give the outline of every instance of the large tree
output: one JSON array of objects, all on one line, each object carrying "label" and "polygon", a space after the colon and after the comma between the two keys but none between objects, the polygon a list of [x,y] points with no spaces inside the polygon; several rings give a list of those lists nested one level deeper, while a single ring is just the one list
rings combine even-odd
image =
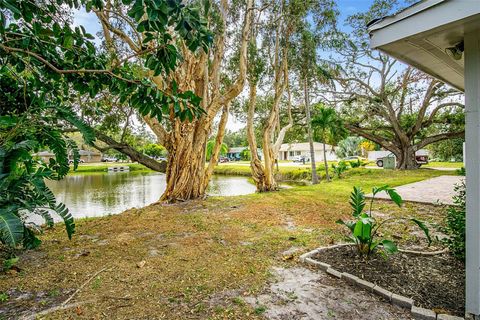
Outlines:
[{"label": "large tree", "polygon": [[[259,19],[260,23],[256,24],[256,34],[261,40],[252,37],[249,53],[249,64],[248,68],[249,92],[247,120],[247,135],[252,156],[251,161],[252,175],[257,187],[257,192],[277,190],[274,172],[274,166],[287,131],[294,125],[292,113],[292,96],[290,88],[290,77],[295,78],[291,72],[289,66],[295,59],[300,59],[304,62],[311,60],[310,54],[315,51],[315,46],[320,41],[312,41],[312,50],[304,50],[304,36],[307,32],[315,37],[320,37],[327,32],[335,22],[334,2],[329,1],[270,1],[265,12],[265,18]],[[269,101],[265,119],[261,126],[261,143],[263,151],[263,164],[256,149],[258,145],[255,132],[254,119],[258,109],[257,92],[259,87],[262,92],[272,92],[262,101]],[[310,125],[309,113],[306,122]],[[306,73],[302,73],[299,77],[303,80],[302,76]],[[312,26],[311,19],[312,15],[314,19]],[[316,176],[315,170],[312,176]],[[283,113],[284,118],[280,119]],[[294,65],[299,66],[298,62]]]},{"label": "large tree", "polygon": [[[193,92],[204,112],[198,118],[191,113],[186,113],[184,117],[175,117],[177,110],[184,110],[187,106],[181,101],[176,101],[163,108],[168,115],[161,120],[144,114],[143,119],[156,135],[159,143],[168,150],[168,159],[166,171],[167,187],[160,200],[171,202],[199,198],[204,196],[210,178],[219,156],[231,101],[242,91],[246,74],[246,54],[252,18],[254,13],[253,0],[247,0],[246,5],[232,4],[225,0],[218,2],[212,1],[196,2],[192,4],[197,15],[194,19],[200,19],[204,16],[207,24],[214,32],[213,46],[209,52],[200,50],[192,51],[192,41],[184,40],[183,35],[191,28],[189,20],[184,25],[187,31],[180,28],[169,28],[170,32],[167,37],[146,23],[139,28],[130,28],[133,19],[128,14],[133,9],[136,13],[135,17],[141,17],[143,11],[141,1],[137,9],[127,8],[116,2],[107,2],[104,7],[94,11],[102,25],[103,38],[112,55],[117,59],[121,59],[160,47],[166,55],[173,48],[178,48],[182,58],[172,57],[172,65],[177,67],[167,75],[155,70],[144,70],[150,63],[150,57],[137,61],[137,68],[143,71],[143,76],[152,81],[158,90],[165,92]],[[205,148],[215,120],[220,114],[216,143],[209,164],[205,167]],[[238,56],[238,70],[233,74],[226,74],[224,66],[229,54]],[[161,21],[168,17],[169,11],[156,13]],[[232,48],[232,52],[225,52],[227,46]],[[232,9],[233,5],[239,6]]]},{"label": "large tree", "polygon": [[[79,160],[78,145],[64,133],[73,127],[82,132],[87,143],[92,144],[95,137],[93,130],[77,116],[73,109],[77,99],[87,96],[94,97],[107,93],[124,101],[129,101],[130,106],[144,116],[161,119],[164,108],[178,100],[185,107],[174,111],[174,116],[182,118],[189,115],[198,116],[202,111],[193,93],[188,91],[162,92],[148,79],[138,77],[138,71],[132,68],[130,59],[140,59],[145,55],[151,55],[148,69],[167,74],[176,66],[170,60],[180,54],[175,47],[166,53],[163,48],[155,47],[121,59],[112,59],[106,52],[98,51],[92,41],[93,37],[82,26],[74,27],[67,14],[74,9],[104,9],[104,1],[62,1],[0,0],[0,242],[13,246],[23,243],[27,248],[39,245],[30,225],[25,223],[26,218],[33,214],[41,215],[48,226],[54,225],[50,210],[56,211],[65,221],[69,238],[74,231],[73,219],[64,205],[57,203],[53,194],[45,184],[44,179],[61,179],[69,172],[69,158],[73,156],[75,168]],[[144,1],[140,6],[135,2],[128,14],[135,19],[133,25],[136,29],[143,23],[154,23],[156,29],[168,36],[167,25],[183,31],[182,37],[193,51],[201,45],[205,51],[209,44],[208,38],[210,34],[193,9],[176,2],[164,3],[164,8],[158,9],[156,1]],[[48,147],[56,155],[46,164],[32,154]],[[170,15],[162,21],[155,21],[159,10],[169,11]],[[128,6],[132,1],[124,0]]]},{"label": "large tree", "polygon": [[[332,1],[325,0],[313,4],[317,9],[314,15],[314,23],[312,26],[309,19],[300,20],[295,39],[292,46],[292,69],[296,76],[297,82],[297,86],[303,94],[304,110],[306,121],[307,136],[310,149],[310,153],[312,176],[312,183],[316,185],[319,181],[316,169],[316,164],[314,146],[314,138],[311,123],[311,99],[312,91],[318,90],[318,87],[331,83],[331,74],[334,70],[335,66],[333,66],[326,60],[321,57],[322,49],[332,46],[331,38],[336,32],[335,28],[336,18],[338,14]],[[317,6],[320,6],[321,10],[319,11]]]},{"label": "large tree", "polygon": [[365,27],[367,23],[375,18],[384,16],[396,7],[396,1],[386,0],[376,0],[368,12],[351,16],[348,20],[354,31],[348,41],[339,53],[343,57],[344,73],[337,79],[339,86],[335,96],[341,104],[347,127],[352,133],[359,135],[376,143],[396,155],[398,169],[416,169],[415,152],[431,143],[464,136],[464,110],[463,99],[459,92],[411,67],[406,67],[396,60],[383,53],[370,49]]}]

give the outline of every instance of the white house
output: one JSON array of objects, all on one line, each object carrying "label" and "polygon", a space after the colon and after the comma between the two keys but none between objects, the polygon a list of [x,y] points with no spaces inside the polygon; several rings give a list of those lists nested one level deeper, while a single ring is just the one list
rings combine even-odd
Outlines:
[{"label": "white house", "polygon": [[370,23],[369,30],[371,38],[371,46],[406,62],[435,77],[442,80],[465,93],[466,143],[466,236],[466,312],[475,315],[477,320],[480,313],[480,152],[480,0],[423,0],[394,15],[380,19]]},{"label": "white house", "polygon": [[[292,160],[296,156],[306,156],[310,159],[310,146],[308,142],[302,143],[294,143],[282,144],[280,149],[279,156],[279,160]],[[324,156],[323,153],[323,144],[318,142],[313,143],[315,154],[315,162],[322,161]],[[328,161],[334,161],[339,160],[335,153],[333,146],[326,144],[327,158]]]}]

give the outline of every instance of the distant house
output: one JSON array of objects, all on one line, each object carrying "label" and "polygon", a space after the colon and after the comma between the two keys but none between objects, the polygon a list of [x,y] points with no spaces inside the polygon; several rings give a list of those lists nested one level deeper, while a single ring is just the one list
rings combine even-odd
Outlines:
[{"label": "distant house", "polygon": [[[246,149],[248,149],[248,147],[232,147],[231,149],[230,147],[227,153],[227,157],[231,160],[237,161],[241,160],[241,153]],[[263,151],[259,148],[257,148],[257,150],[260,160],[263,158]]]},{"label": "distant house", "polygon": [[[79,150],[80,158],[83,162],[88,163],[97,162],[101,162],[102,154],[99,152],[92,151],[86,150]],[[50,151],[42,151],[35,154],[33,155],[39,157],[45,162],[48,162],[50,158],[55,158],[55,154]]]},{"label": "distant house", "polygon": [[[308,142],[302,143],[296,143],[282,144],[280,149],[279,156],[279,160],[293,160],[297,156],[306,156],[310,159],[310,146]],[[318,142],[313,143],[314,148],[315,162],[323,160],[323,144]],[[335,153],[333,146],[326,144],[326,157],[328,161],[334,161],[339,160]]]}]

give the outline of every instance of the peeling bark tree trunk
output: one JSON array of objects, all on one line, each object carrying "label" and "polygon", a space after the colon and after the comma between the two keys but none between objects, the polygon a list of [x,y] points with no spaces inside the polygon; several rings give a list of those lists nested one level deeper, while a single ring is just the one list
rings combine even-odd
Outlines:
[{"label": "peeling bark tree trunk", "polygon": [[[245,7],[239,47],[239,59],[238,74],[236,79],[231,79],[230,85],[223,86],[221,82],[222,66],[225,55],[225,46],[227,39],[227,24],[229,5],[227,0],[212,3],[211,11],[216,10],[222,24],[219,28],[214,40],[214,44],[208,54],[201,51],[191,52],[183,42],[174,43],[182,52],[182,58],[175,70],[165,78],[161,76],[154,76],[151,70],[148,75],[160,90],[169,92],[173,89],[171,84],[173,80],[178,84],[178,92],[191,91],[201,98],[201,105],[206,114],[189,122],[182,122],[175,116],[173,104],[169,106],[170,116],[165,116],[161,123],[155,118],[144,117],[145,121],[157,137],[158,143],[164,146],[169,153],[166,171],[167,187],[160,200],[168,202],[182,201],[204,197],[206,188],[219,154],[213,156],[207,168],[205,162],[205,152],[207,140],[211,132],[216,115],[241,93],[246,77],[247,47],[249,40],[253,14],[253,0],[247,0]],[[122,42],[133,52],[138,54],[143,48],[157,46],[158,42],[142,43],[142,36],[137,33],[132,37],[127,32],[116,27],[111,22],[110,10],[96,12],[100,20],[106,41],[110,44],[111,50],[117,50],[113,43],[113,37]],[[222,124],[217,135],[215,150],[220,147],[223,137]],[[120,14],[123,19],[130,19]]]},{"label": "peeling bark tree trunk", "polygon": [[[263,164],[258,155],[257,146],[254,129],[254,119],[256,103],[257,87],[256,75],[249,81],[250,85],[247,120],[247,137],[251,154],[250,166],[251,166],[252,177],[256,184],[257,192],[265,192],[278,190],[278,185],[275,176],[275,164],[278,159],[278,154],[286,132],[293,126],[293,119],[291,113],[291,101],[290,92],[288,84],[288,58],[287,45],[281,47],[280,38],[283,29],[278,25],[276,29],[275,52],[275,56],[273,66],[274,70],[274,97],[267,121],[263,130],[262,142],[263,146]],[[274,143],[274,132],[279,122],[280,112],[280,102],[286,88],[288,88],[288,111],[289,123],[279,130],[277,138]],[[286,38],[290,35],[287,31]]]}]

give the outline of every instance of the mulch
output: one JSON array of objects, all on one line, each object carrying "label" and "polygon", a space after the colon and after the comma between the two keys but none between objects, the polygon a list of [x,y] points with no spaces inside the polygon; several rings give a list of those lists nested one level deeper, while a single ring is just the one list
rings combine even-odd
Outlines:
[{"label": "mulch", "polygon": [[379,254],[374,254],[367,259],[360,258],[352,245],[325,250],[317,254],[314,259],[330,264],[333,268],[341,272],[346,272],[376,284],[390,291],[413,299],[416,306],[431,309],[437,312],[460,316],[464,316],[465,294],[465,265],[448,254],[449,253],[430,256],[403,253],[399,253],[385,257]]}]

